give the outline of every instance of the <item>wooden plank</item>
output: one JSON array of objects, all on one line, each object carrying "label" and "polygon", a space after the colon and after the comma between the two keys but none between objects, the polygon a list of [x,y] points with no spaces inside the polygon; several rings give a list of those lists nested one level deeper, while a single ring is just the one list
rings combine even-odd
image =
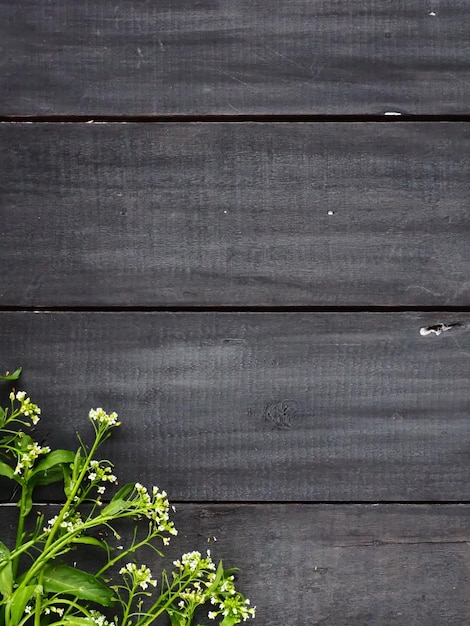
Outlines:
[{"label": "wooden plank", "polygon": [[0,40],[4,46],[0,62],[0,115],[82,114],[89,115],[190,114],[382,114],[389,111],[416,114],[469,113],[470,61],[467,0],[447,0],[426,4],[419,0],[373,0],[338,2],[327,0],[286,0],[274,4],[265,0],[158,0],[129,0],[125,3],[106,0],[94,3],[71,0],[0,0]]},{"label": "wooden plank", "polygon": [[[167,485],[172,499],[191,501],[453,501],[470,500],[470,468],[466,461],[470,431],[468,415],[468,380],[470,376],[470,314],[393,313],[23,313],[0,313],[0,351],[3,368],[25,367],[22,385],[45,411],[39,433],[54,447],[75,444],[75,430],[86,426],[86,414],[93,405],[117,411],[125,423],[107,446],[106,454],[122,463],[121,483],[131,479]],[[420,329],[438,323],[461,324],[439,334],[420,335]]]},{"label": "wooden plank", "polygon": [[468,305],[470,272],[468,198],[470,126],[462,123],[425,123],[199,124],[0,124],[0,169],[2,177],[0,196],[1,267],[0,304],[18,306],[61,306],[298,305],[369,306]]},{"label": "wooden plank", "polygon": [[[196,549],[205,551],[209,546],[214,557],[223,559],[226,566],[239,566],[238,585],[257,607],[256,626],[271,626],[275,615],[276,623],[285,626],[354,626],[363,624],[409,626],[467,626],[470,621],[468,598],[470,590],[469,527],[470,506],[466,505],[381,505],[377,506],[343,505],[178,505],[174,521],[181,532],[173,542],[169,555],[173,558],[185,551]],[[14,510],[0,508],[4,529],[13,521]],[[153,571],[162,565],[149,555]],[[42,507],[51,516],[56,513],[55,507]],[[207,543],[207,539],[215,536],[218,541]]]}]

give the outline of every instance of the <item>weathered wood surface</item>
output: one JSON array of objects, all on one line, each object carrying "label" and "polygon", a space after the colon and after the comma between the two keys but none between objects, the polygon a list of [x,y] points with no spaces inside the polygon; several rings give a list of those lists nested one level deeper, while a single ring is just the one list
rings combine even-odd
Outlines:
[{"label": "weathered wood surface", "polygon": [[375,0],[336,2],[329,0],[286,0],[274,3],[261,0],[142,0],[83,2],[72,0],[0,0],[0,38],[2,49],[0,60],[0,115],[83,114],[286,114],[381,114],[392,111],[416,114],[469,113],[470,90],[470,57],[467,0],[442,0],[438,2]]},{"label": "weathered wood surface", "polygon": [[[119,460],[122,481],[132,478],[166,485],[173,499],[191,501],[447,501],[470,500],[468,379],[470,375],[470,314],[421,313],[290,313],[0,313],[0,341],[3,367],[25,367],[21,384],[45,410],[40,432],[55,448],[74,444],[76,428],[86,428],[86,414],[93,405],[118,411],[124,423],[107,447],[110,457]],[[420,328],[440,323],[460,324],[441,334],[420,335]]]},{"label": "weathered wood surface", "polygon": [[467,159],[470,127],[462,123],[428,123],[196,124],[0,124],[1,170],[0,209],[1,258],[0,304],[20,306],[221,305],[353,305],[468,305],[470,268],[468,202],[470,167]]},{"label": "weathered wood surface", "polygon": [[[225,564],[240,566],[238,585],[257,607],[256,626],[271,626],[275,623],[284,626],[391,626],[467,626],[470,621],[469,595],[470,591],[470,507],[466,505],[280,505],[184,505],[180,504],[174,518],[180,532],[168,552],[171,559],[192,548],[204,551],[209,547],[215,558],[223,558]],[[0,507],[3,529],[14,523],[14,508]],[[50,517],[56,513],[56,507],[40,507]],[[157,572],[159,566],[153,554],[151,561],[145,561]],[[8,540],[13,541],[13,530],[10,529]],[[218,542],[206,540],[215,536]]]}]

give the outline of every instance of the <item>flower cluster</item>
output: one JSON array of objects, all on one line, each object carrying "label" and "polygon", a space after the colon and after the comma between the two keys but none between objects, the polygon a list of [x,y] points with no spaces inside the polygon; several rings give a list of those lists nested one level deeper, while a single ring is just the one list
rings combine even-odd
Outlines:
[{"label": "flower cluster", "polygon": [[50,448],[46,446],[41,447],[38,443],[35,442],[31,444],[28,444],[26,448],[27,452],[20,452],[18,461],[15,469],[13,474],[19,475],[33,467],[36,460],[40,455],[44,454],[48,454],[50,452]]},{"label": "flower cluster", "polygon": [[122,567],[119,572],[121,575],[131,577],[131,584],[133,588],[140,586],[143,591],[147,589],[149,585],[156,587],[158,582],[154,579],[152,579],[152,573],[150,569],[146,566],[142,564],[139,568],[133,563],[127,563],[126,566]]},{"label": "flower cluster", "polygon": [[[107,413],[101,408],[91,409],[88,416],[94,430],[94,442],[87,446],[78,433],[79,447],[76,451],[62,449],[51,451],[49,446],[40,446],[24,429],[38,423],[41,411],[23,391],[11,391],[11,410],[0,408],[0,453],[9,463],[0,461],[0,474],[21,484],[21,496],[18,501],[19,517],[16,545],[10,550],[0,542],[0,561],[11,564],[0,571],[0,622],[17,625],[36,622],[41,624],[103,626],[147,626],[166,613],[173,625],[190,626],[199,607],[208,606],[208,618],[232,626],[255,616],[255,609],[235,588],[232,570],[224,570],[221,562],[216,566],[208,549],[205,556],[196,551],[186,553],[174,562],[175,570],[172,574],[162,571],[159,585],[148,566],[125,561],[136,558],[139,549],[147,545],[162,557],[155,540],[168,544],[177,531],[170,517],[170,506],[166,492],[155,486],[148,489],[138,482],[125,484],[104,504],[101,497],[109,486],[118,483],[112,462],[105,459],[98,460],[98,449],[110,435],[110,429],[120,425],[116,412]],[[45,522],[42,513],[37,518],[34,533],[27,535],[25,523],[32,509],[35,488],[62,481],[66,500],[55,516]],[[78,544],[105,547],[107,558],[96,574],[76,569],[71,553]],[[96,540],[95,536],[106,537],[109,530],[120,541],[118,520],[132,522],[134,531],[129,543],[117,546],[115,555],[105,539]],[[94,609],[97,605],[116,608],[112,618]],[[122,577],[117,583],[114,577],[117,570]],[[24,554],[35,556],[29,563]]]},{"label": "flower cluster", "polygon": [[220,583],[214,588],[214,584],[217,578],[216,567],[211,558],[209,549],[204,559],[199,551],[195,551],[182,555],[181,560],[174,561],[174,565],[179,569],[178,574],[173,574],[174,578],[188,576],[197,578],[179,594],[180,601],[176,604],[180,610],[194,609],[197,605],[202,605],[209,601],[216,609],[209,611],[208,617],[213,620],[219,615],[235,619],[237,623],[255,617],[256,607],[250,607],[250,601],[236,590],[234,584],[234,577],[230,575],[224,577]]},{"label": "flower cluster", "polygon": [[97,485],[97,490],[99,494],[104,494],[106,488],[105,485],[99,485],[99,483],[106,482],[113,484],[117,484],[118,480],[116,476],[112,472],[111,466],[102,461],[92,460],[90,462],[90,471],[88,474],[88,479],[95,485]]},{"label": "flower cluster", "polygon": [[250,607],[250,600],[246,598],[235,589],[233,576],[229,576],[224,581],[218,591],[218,595],[212,595],[211,602],[214,605],[218,605],[218,610],[209,611],[208,615],[209,619],[214,619],[219,615],[227,616],[238,619],[238,621],[246,621],[250,618],[255,618],[256,607]]},{"label": "flower cluster", "polygon": [[10,393],[9,397],[11,401],[17,400],[20,404],[19,413],[24,416],[30,418],[34,426],[39,422],[40,418],[41,410],[36,404],[32,403],[30,398],[26,396],[26,391],[18,391],[15,395],[14,391]]},{"label": "flower cluster", "polygon": [[[63,516],[61,521],[59,527],[67,531],[68,532],[73,533],[80,529],[84,523],[79,512],[76,511],[72,513],[66,512]],[[50,533],[52,529],[60,516],[56,515],[48,521],[46,526],[43,528],[43,532]]]},{"label": "flower cluster", "polygon": [[[135,483],[134,488],[134,492],[131,498],[135,505],[137,513],[145,517],[150,520],[159,532],[168,532],[170,535],[177,536],[177,531],[169,517],[169,503],[166,491],[160,491],[155,485],[152,489],[152,494],[149,493],[146,487],[139,483]],[[167,545],[169,540],[164,538],[164,544]]]},{"label": "flower cluster", "polygon": [[[64,614],[64,608],[52,605],[50,606],[46,606],[43,611],[44,615],[49,615],[53,613],[57,614],[61,618]],[[33,612],[33,607],[30,605],[26,605],[24,612],[27,616]]]},{"label": "flower cluster", "polygon": [[94,624],[98,626],[115,626],[113,622],[108,621],[106,617],[98,611],[96,610],[90,610],[90,617]]},{"label": "flower cluster", "polygon": [[52,606],[48,606],[50,607],[45,607],[44,612],[45,615],[49,615],[52,613],[54,613],[62,617],[64,613],[64,609],[60,607]]},{"label": "flower cluster", "polygon": [[109,414],[104,411],[101,407],[94,409],[89,410],[89,418],[91,422],[99,426],[105,427],[105,430],[116,426],[120,426],[122,424],[118,421],[118,417],[117,413],[113,412]]},{"label": "flower cluster", "polygon": [[183,554],[181,558],[173,562],[174,566],[178,568],[178,572],[173,572],[173,579],[182,579],[186,581],[184,589],[179,592],[178,597],[177,606],[179,610],[187,613],[192,614],[196,607],[206,604],[210,600],[214,597],[211,588],[216,577],[216,566],[213,562],[210,556],[210,551],[207,551],[207,557],[203,558],[200,552],[194,551]]},{"label": "flower cluster", "polygon": [[183,554],[180,560],[173,561],[173,565],[179,569],[181,574],[196,573],[202,570],[208,570],[215,571],[216,567],[211,558],[209,549],[206,558],[203,558],[200,552],[195,551]]}]

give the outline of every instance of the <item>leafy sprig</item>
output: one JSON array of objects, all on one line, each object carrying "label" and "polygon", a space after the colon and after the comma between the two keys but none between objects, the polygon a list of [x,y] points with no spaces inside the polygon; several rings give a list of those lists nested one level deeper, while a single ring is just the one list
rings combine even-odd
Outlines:
[{"label": "leafy sprig", "polygon": [[[155,486],[149,489],[139,483],[128,483],[116,490],[118,480],[111,461],[99,458],[98,451],[120,422],[116,413],[108,413],[101,408],[92,409],[88,416],[95,437],[88,447],[79,435],[77,451],[62,449],[54,450],[33,440],[31,428],[39,422],[42,410],[22,391],[12,391],[9,396],[10,407],[0,408],[0,475],[16,483],[18,494],[18,520],[15,544],[9,547],[0,540],[0,626],[150,626],[160,615],[167,614],[172,626],[192,626],[197,607],[208,606],[208,618],[224,626],[233,626],[254,617],[255,609],[243,595],[235,589],[233,570],[225,570],[221,562],[216,566],[209,552],[204,556],[196,551],[185,554],[174,563],[174,570],[169,574],[163,569],[158,581],[150,567],[137,561],[140,549],[151,547],[157,556],[163,556],[162,550],[178,532],[169,516],[171,509],[166,492]],[[46,521],[43,515],[37,515],[33,531],[26,531],[27,521],[32,515],[34,492],[39,485],[62,484],[65,499],[56,515]],[[96,571],[81,570],[71,565],[66,556],[80,544],[105,552],[104,564]],[[116,546],[99,536],[109,534],[120,541],[119,527],[127,519],[135,526],[129,544]],[[4,381],[16,381],[22,372],[18,370],[0,377]],[[103,499],[110,489],[115,491],[107,502]]]}]

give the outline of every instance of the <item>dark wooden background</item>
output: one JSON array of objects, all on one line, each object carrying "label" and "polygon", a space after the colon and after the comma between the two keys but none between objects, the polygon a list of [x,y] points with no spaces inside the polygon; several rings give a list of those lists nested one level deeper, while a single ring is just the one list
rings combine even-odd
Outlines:
[{"label": "dark wooden background", "polygon": [[[470,622],[470,305],[469,191],[470,7],[469,0],[126,0],[0,0],[0,369],[25,368],[21,383],[44,410],[40,431],[52,446],[74,445],[74,434],[92,405],[118,411],[124,424],[107,447],[119,477],[164,486],[176,506],[181,550],[206,549],[209,536],[214,555],[240,567],[239,585],[258,607],[257,626],[467,626]],[[4,483],[0,487],[1,530],[8,536],[16,514]],[[442,324],[449,328],[441,334],[420,332]]]}]

